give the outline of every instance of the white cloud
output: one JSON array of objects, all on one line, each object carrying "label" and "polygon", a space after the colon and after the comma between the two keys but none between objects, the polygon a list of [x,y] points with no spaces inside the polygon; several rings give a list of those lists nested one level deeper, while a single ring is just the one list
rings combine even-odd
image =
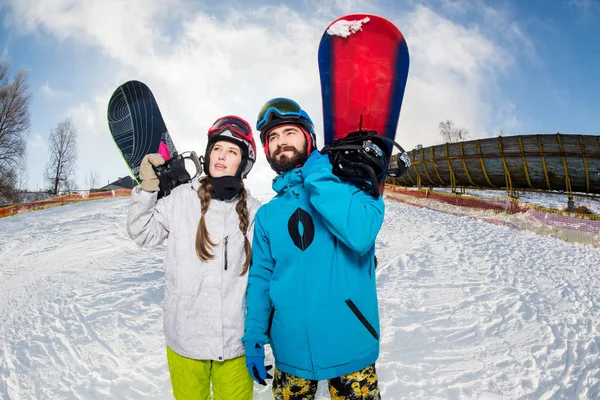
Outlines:
[{"label": "white cloud", "polygon": [[8,56],[9,54],[9,49],[8,40],[7,40],[4,45],[3,48],[2,53],[0,57],[1,59],[5,60],[9,58]]},{"label": "white cloud", "polygon": [[463,0],[441,0],[441,6],[442,10],[451,14],[462,14],[466,12],[470,8],[470,4]]},{"label": "white cloud", "polygon": [[326,17],[329,22],[343,15],[359,13],[383,14],[378,7],[377,4],[370,0],[330,0],[326,1],[320,0],[305,0],[304,3],[306,4],[305,9],[311,10],[312,14]]},{"label": "white cloud", "polygon": [[568,0],[568,4],[572,7],[574,7],[582,11],[583,12],[589,12],[596,2],[592,0]]},{"label": "white cloud", "polygon": [[91,100],[91,103],[81,103],[71,108],[67,111],[67,115],[72,116],[73,125],[78,129],[78,139],[83,140],[90,136],[96,136],[104,133],[105,129],[99,129],[100,126],[106,123],[104,116],[96,111],[105,108],[105,103],[100,101],[97,97],[96,99]]},{"label": "white cloud", "polygon": [[16,17],[14,23],[31,32],[41,29],[61,40],[71,40],[75,42],[99,47],[111,57],[125,61],[134,62],[141,56],[152,54],[155,44],[163,39],[160,28],[162,27],[160,21],[180,10],[177,0],[134,0],[120,1],[116,0],[98,1],[72,0],[9,0]]},{"label": "white cloud", "polygon": [[29,136],[28,144],[28,148],[38,150],[47,151],[47,146],[42,136],[38,133],[34,133],[34,134]]},{"label": "white cloud", "polygon": [[428,146],[439,142],[438,123],[449,118],[459,126],[467,128],[475,138],[493,133],[489,129],[493,117],[491,113],[500,106],[508,111],[510,102],[506,101],[495,86],[494,77],[510,68],[513,63],[513,57],[505,49],[485,36],[476,26],[468,28],[458,25],[423,6],[417,6],[414,11],[401,20],[396,20],[398,26],[404,26],[404,33],[408,43],[411,62],[408,81],[401,114],[397,139],[408,149],[419,143]]},{"label": "white cloud", "polygon": [[567,4],[575,11],[578,17],[576,21],[577,25],[591,26],[595,26],[598,22],[598,16],[600,12],[600,3],[596,0],[568,0]]},{"label": "white cloud", "polygon": [[40,89],[41,93],[48,99],[52,99],[53,100],[66,96],[66,92],[61,91],[57,89],[52,88],[48,82],[46,82]]},{"label": "white cloud", "polygon": [[27,168],[26,173],[27,175],[26,180],[30,190],[41,190],[44,188],[44,184],[42,183],[44,168],[48,160],[48,149],[46,141],[42,135],[38,133],[33,133],[28,136],[27,145]]},{"label": "white cloud", "polygon": [[[322,126],[320,87],[318,77],[317,48],[323,31],[332,20],[329,14],[340,14],[365,2],[338,0],[333,6],[324,5],[314,15],[301,14],[287,6],[263,6],[240,12],[232,9],[219,17],[195,10],[180,1],[155,0],[105,1],[45,0],[13,0],[14,20],[30,31],[43,30],[62,40],[73,40],[82,45],[101,50],[118,72],[112,79],[97,79],[95,92],[80,95],[85,99],[82,103],[65,108],[80,131],[80,181],[91,167],[100,171],[102,182],[127,173],[108,133],[106,119],[106,107],[113,90],[121,83],[130,79],[138,79],[148,84],[154,92],[170,132],[180,151],[194,150],[201,155],[204,151],[207,129],[218,116],[236,113],[254,124],[257,110],[270,97],[285,96],[294,98],[309,112],[320,132]],[[475,26],[467,28],[442,17],[427,7],[417,5],[411,13],[395,14],[392,19],[406,35],[411,59],[411,64],[397,139],[407,150],[418,143],[429,145],[439,140],[437,125],[441,120],[450,119],[470,130],[475,137],[490,133],[503,109],[501,117],[514,122],[511,105],[495,86],[494,77],[512,67],[513,61],[511,53]],[[260,151],[259,158],[248,180],[251,190],[257,194],[270,192],[270,182],[274,175]],[[176,36],[169,27],[175,17],[181,17]]]}]

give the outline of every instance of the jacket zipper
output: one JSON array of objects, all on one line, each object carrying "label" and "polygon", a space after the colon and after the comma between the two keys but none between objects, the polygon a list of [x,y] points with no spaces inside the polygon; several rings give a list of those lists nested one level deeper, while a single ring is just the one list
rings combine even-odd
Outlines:
[{"label": "jacket zipper", "polygon": [[[227,270],[228,265],[227,264],[227,251],[228,235],[226,235],[227,229],[227,218],[229,213],[226,209],[223,222],[223,233],[224,237],[223,241],[224,247],[224,270]],[[224,351],[225,346],[223,341],[224,337],[223,330],[224,323],[223,322],[223,315],[221,312],[221,341],[222,339],[221,346],[221,353],[219,357],[219,361],[222,361],[224,357],[225,349]],[[223,273],[221,273],[220,281],[221,291],[221,301],[223,301]]]},{"label": "jacket zipper", "polygon": [[224,241],[224,270],[227,270],[228,265],[227,256],[228,238],[228,236],[225,236]]},{"label": "jacket zipper", "polygon": [[315,372],[314,364],[313,360],[313,356],[310,339],[308,330],[308,326],[307,329],[307,341],[309,353],[310,363],[311,370],[314,376]]},{"label": "jacket zipper", "polygon": [[301,225],[302,227],[302,234],[298,235],[300,236],[301,249],[305,249],[304,236],[304,228],[305,230],[304,224],[302,224],[301,214],[299,209],[297,209],[296,214],[296,218]]},{"label": "jacket zipper", "polygon": [[[313,358],[313,354],[311,345],[310,334],[308,323],[306,323],[306,338],[308,349],[309,354],[310,366],[313,376],[315,374],[315,370]],[[308,289],[307,278],[305,273],[304,276],[304,291],[306,295],[308,292],[307,287]],[[309,303],[307,296],[305,299],[305,305],[306,313],[308,313]],[[304,248],[304,235],[301,233],[300,238],[302,248]],[[297,208],[296,214],[297,220],[301,222],[300,212]],[[297,203],[301,203],[298,200],[298,196],[294,193],[296,196]],[[304,253],[302,253],[303,259],[304,257]],[[304,225],[302,228],[304,229]]]}]

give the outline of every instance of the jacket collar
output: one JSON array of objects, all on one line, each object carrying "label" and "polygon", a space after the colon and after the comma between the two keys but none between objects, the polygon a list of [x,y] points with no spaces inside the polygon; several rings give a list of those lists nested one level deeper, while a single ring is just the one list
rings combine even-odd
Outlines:
[{"label": "jacket collar", "polygon": [[304,181],[302,173],[302,167],[298,167],[280,174],[273,179],[272,187],[275,192],[279,194],[283,194],[288,191],[298,186],[302,186]]},{"label": "jacket collar", "polygon": [[[237,204],[237,203],[239,199],[239,195],[229,200],[221,200],[211,199],[211,204],[215,203],[216,204],[225,204],[223,205],[232,204]],[[196,192],[197,192],[201,185],[200,182],[201,177],[200,177],[191,181],[191,189]]]}]

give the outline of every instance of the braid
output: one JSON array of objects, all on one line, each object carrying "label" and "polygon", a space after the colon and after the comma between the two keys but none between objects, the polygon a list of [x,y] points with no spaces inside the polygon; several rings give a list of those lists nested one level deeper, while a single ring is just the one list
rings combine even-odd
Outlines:
[{"label": "braid", "polygon": [[201,217],[197,231],[196,238],[196,252],[199,259],[203,261],[206,261],[215,257],[210,251],[215,244],[211,240],[206,225],[205,216],[209,206],[211,198],[211,193],[214,188],[206,176],[200,182],[201,184],[197,192],[201,203]]},{"label": "braid", "polygon": [[248,270],[251,263],[252,257],[251,245],[249,241],[247,236],[249,224],[249,211],[247,205],[247,191],[244,187],[239,195],[239,199],[236,205],[236,212],[238,213],[239,221],[239,227],[240,231],[244,234],[244,247],[246,258],[243,265],[243,269],[240,275],[246,274]]}]

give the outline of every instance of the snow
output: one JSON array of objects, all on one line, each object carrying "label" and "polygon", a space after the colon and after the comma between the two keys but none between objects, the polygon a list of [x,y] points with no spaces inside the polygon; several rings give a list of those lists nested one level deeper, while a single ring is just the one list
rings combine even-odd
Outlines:
[{"label": "snow", "polygon": [[333,36],[340,36],[346,38],[355,33],[362,30],[362,25],[370,21],[369,17],[366,17],[361,20],[347,21],[349,20],[339,20],[332,24],[327,30],[327,34]]},{"label": "snow", "polygon": [[[485,399],[554,398],[587,399],[600,398],[600,311],[599,288],[600,249],[490,223],[467,216],[459,216],[386,200],[386,219],[377,242],[379,295],[381,320],[381,355],[377,364],[383,399]],[[0,219],[0,399],[139,399],[167,399],[171,397],[162,326],[163,270],[164,245],[151,249],[140,249],[128,238],[125,229],[128,198],[113,198],[53,208]],[[272,399],[269,388],[256,385],[255,399]],[[317,399],[329,399],[326,384],[321,381]]]}]

